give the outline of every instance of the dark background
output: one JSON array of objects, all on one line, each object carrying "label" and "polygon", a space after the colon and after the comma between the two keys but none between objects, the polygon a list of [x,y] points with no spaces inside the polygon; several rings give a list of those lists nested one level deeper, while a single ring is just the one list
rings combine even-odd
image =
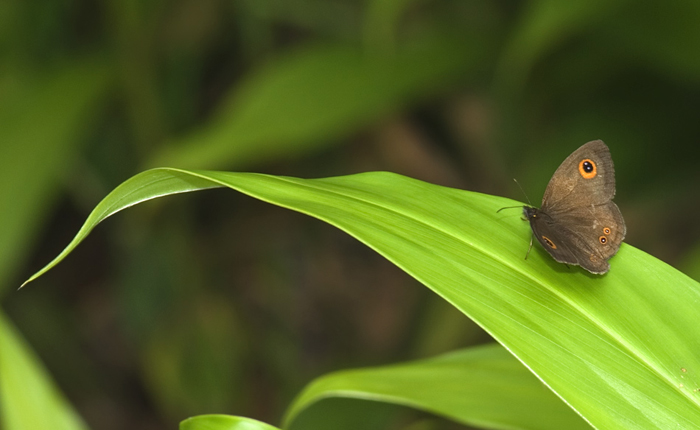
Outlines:
[{"label": "dark background", "polygon": [[[617,201],[629,226],[626,241],[700,280],[700,168],[700,3],[696,1],[591,1],[587,2],[458,0],[159,0],[4,0],[0,5],[0,271],[3,307],[92,429],[167,429],[188,416],[207,413],[239,414],[275,424],[295,394],[313,378],[333,370],[398,362],[491,341],[487,334],[398,269],[355,240],[319,221],[225,190],[213,190],[149,202],[108,219],[60,266],[18,293],[15,287],[55,256],[68,243],[94,206],[114,187],[136,173],[157,166],[261,172],[311,178],[385,169],[438,184],[526,200],[511,178],[516,178],[536,206],[552,173],[568,154],[589,140],[602,139],[609,145],[617,170]],[[430,416],[364,402],[332,401],[314,411],[340,426],[362,417],[362,428],[402,428],[441,429],[462,427]]]}]

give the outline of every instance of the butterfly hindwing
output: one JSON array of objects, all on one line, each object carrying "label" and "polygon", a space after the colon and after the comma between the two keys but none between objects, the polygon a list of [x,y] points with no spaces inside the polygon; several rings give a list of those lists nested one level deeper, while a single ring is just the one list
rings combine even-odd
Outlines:
[{"label": "butterfly hindwing", "polygon": [[607,272],[609,268],[608,260],[617,252],[626,233],[623,218],[618,208],[612,201],[606,204],[590,207],[587,213],[568,212],[556,218],[541,211],[534,217],[530,218],[533,234],[552,257],[558,262],[582,266],[586,270],[598,274]]}]

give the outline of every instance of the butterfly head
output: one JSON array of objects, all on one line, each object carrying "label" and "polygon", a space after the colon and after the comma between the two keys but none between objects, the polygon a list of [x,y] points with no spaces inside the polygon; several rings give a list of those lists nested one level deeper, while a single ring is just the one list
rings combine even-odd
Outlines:
[{"label": "butterfly head", "polygon": [[524,217],[528,220],[532,220],[537,218],[538,217],[540,212],[539,209],[533,207],[527,206],[523,206],[523,213]]}]

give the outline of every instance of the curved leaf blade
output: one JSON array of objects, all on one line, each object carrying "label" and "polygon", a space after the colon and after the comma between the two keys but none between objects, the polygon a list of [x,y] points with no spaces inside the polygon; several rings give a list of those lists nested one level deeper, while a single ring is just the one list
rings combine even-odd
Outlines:
[{"label": "curved leaf blade", "polygon": [[[0,159],[0,205],[5,208],[0,214],[0,280],[6,281],[20,265],[35,238],[43,219],[48,215],[61,178],[70,167],[72,158],[82,141],[81,136],[95,123],[94,119],[99,112],[96,108],[111,84],[111,73],[105,63],[95,58],[87,58],[64,67],[55,69],[39,77],[23,76],[1,76],[0,80],[7,79],[15,84],[2,86],[2,102],[0,106],[0,147],[2,155]],[[3,281],[0,285],[0,295],[7,291],[8,284]]]},{"label": "curved leaf blade", "polygon": [[181,422],[179,428],[181,430],[279,430],[278,428],[253,419],[242,417],[222,415],[202,415],[187,419]]},{"label": "curved leaf blade", "polygon": [[577,429],[590,429],[589,425],[559,399],[506,350],[499,345],[494,344],[454,352],[431,359],[396,365],[341,371],[322,376],[307,386],[290,407],[284,421],[286,429],[297,415],[316,402],[329,397],[345,397],[393,403],[412,407],[448,417],[465,424],[478,427],[498,429],[538,429],[542,430]]},{"label": "curved leaf blade", "polygon": [[[136,202],[168,194],[225,185],[267,202],[305,213],[337,226],[373,248],[450,302],[489,332],[555,392],[595,427],[609,429],[700,428],[700,356],[700,334],[696,329],[696,304],[700,302],[700,284],[651,256],[625,244],[613,259],[611,272],[602,277],[556,263],[542,250],[536,247],[528,260],[523,259],[530,232],[518,215],[497,214],[495,210],[515,203],[507,199],[436,186],[393,174],[377,172],[343,177],[309,180],[256,174],[155,169],[131,178],[102,201],[70,246],[34,279],[65,256],[101,218],[96,212],[109,215]],[[167,187],[144,188],[144,178]]]},{"label": "curved leaf blade", "polygon": [[117,212],[129,207],[145,201],[168,195],[213,188],[222,186],[189,174],[179,174],[174,170],[171,174],[163,175],[161,170],[153,169],[142,173],[133,177],[120,185],[98,204],[69,245],[50,263],[24,282],[20,288],[40,276],[63,259],[82,241],[97,224]]},{"label": "curved leaf blade", "polygon": [[150,167],[160,165],[219,168],[224,165],[243,166],[267,157],[279,157],[311,150],[351,131],[366,125],[419,99],[434,95],[476,69],[477,60],[483,55],[484,40],[466,40],[430,34],[389,55],[366,52],[356,47],[341,45],[308,46],[278,58],[251,74],[225,100],[215,116],[207,126],[167,146],[149,162]]}]

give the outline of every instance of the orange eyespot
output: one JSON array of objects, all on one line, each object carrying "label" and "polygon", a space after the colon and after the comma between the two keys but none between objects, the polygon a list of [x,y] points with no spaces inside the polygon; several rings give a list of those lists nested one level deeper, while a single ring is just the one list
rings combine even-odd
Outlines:
[{"label": "orange eyespot", "polygon": [[542,236],[542,238],[548,246],[549,246],[553,249],[557,249],[557,247],[554,243],[554,242],[549,239],[548,237],[544,236]]},{"label": "orange eyespot", "polygon": [[599,242],[602,244],[606,244],[608,239],[604,236],[600,236],[599,238]]},{"label": "orange eyespot", "polygon": [[610,235],[611,233],[611,229],[607,227],[603,228],[603,233],[606,235]]},{"label": "orange eyespot", "polygon": [[597,166],[592,160],[588,159],[583,159],[585,160],[580,161],[578,168],[579,168],[579,172],[584,179],[590,179],[594,178],[597,174]]}]

